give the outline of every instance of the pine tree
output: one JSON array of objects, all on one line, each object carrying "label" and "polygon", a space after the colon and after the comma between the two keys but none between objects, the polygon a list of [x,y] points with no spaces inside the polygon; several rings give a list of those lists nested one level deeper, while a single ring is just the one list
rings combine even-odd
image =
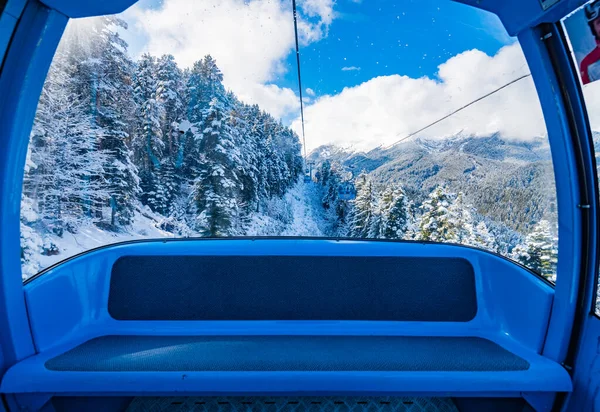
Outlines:
[{"label": "pine tree", "polygon": [[85,215],[87,199],[91,197],[107,199],[108,195],[102,177],[107,154],[99,149],[97,131],[85,103],[81,102],[77,94],[78,79],[71,75],[71,68],[63,53],[58,53],[46,81],[41,95],[31,136],[30,154],[33,166],[25,172],[24,187],[24,195],[38,200],[37,207],[46,228],[60,237],[65,229],[74,233]]},{"label": "pine tree", "polygon": [[542,275],[551,280],[555,281],[556,275],[556,268],[558,252],[557,249],[557,240],[552,234],[550,223],[546,220],[541,220],[526,237],[525,242],[516,246],[513,250],[513,258],[532,270]]},{"label": "pine tree", "polygon": [[162,105],[163,115],[161,123],[161,133],[163,137],[163,149],[173,164],[176,160],[176,156],[179,148],[180,131],[176,126],[181,120],[185,120],[185,88],[183,75],[182,71],[178,68],[173,55],[162,55],[156,62],[156,99]]},{"label": "pine tree", "polygon": [[459,218],[456,213],[454,205],[456,195],[449,192],[444,186],[438,186],[428,197],[421,207],[423,211],[419,224],[419,228],[418,239],[427,241],[459,243],[461,238],[458,225]]},{"label": "pine tree", "polygon": [[377,200],[376,193],[372,181],[367,177],[366,173],[362,173],[357,179],[356,185],[357,193],[356,197],[352,202],[353,206],[349,218],[349,237],[363,238],[374,237],[373,235],[377,233],[378,221],[376,216]]},{"label": "pine tree", "polygon": [[[108,201],[101,199],[93,199],[96,208],[109,206],[110,222],[111,227],[128,225],[132,222],[136,200],[140,191],[137,170],[132,161],[132,154],[129,147],[136,112],[130,109],[135,106],[131,85],[132,81],[133,65],[126,53],[127,43],[119,37],[118,27],[127,28],[127,24],[122,20],[114,16],[105,16],[91,20],[91,31],[87,44],[72,55],[78,62],[77,76],[82,80],[79,88],[84,97],[88,100],[91,114],[98,133],[99,148],[107,153],[108,158],[104,166],[104,173],[102,177],[106,182],[106,187],[110,194]],[[108,217],[100,215],[104,220]]]},{"label": "pine tree", "polygon": [[154,197],[154,209],[159,213],[165,216],[170,216],[173,211],[173,204],[176,198],[179,194],[180,184],[176,169],[169,159],[165,159],[161,165],[161,167],[157,176],[158,182],[155,196]]},{"label": "pine tree", "polygon": [[139,171],[142,203],[149,205],[152,210],[159,213],[164,213],[164,208],[162,204],[162,198],[164,191],[160,177],[162,159],[165,146],[163,132],[163,125],[165,121],[165,110],[163,104],[159,101],[157,76],[156,59],[148,54],[143,54],[137,64],[135,73],[133,95],[137,105],[136,121],[137,121],[133,142],[134,159]]},{"label": "pine tree", "polygon": [[495,240],[492,234],[490,233],[486,224],[484,221],[480,221],[475,228],[474,233],[474,237],[472,245],[476,246],[489,251],[496,252],[497,248]]},{"label": "pine tree", "polygon": [[471,212],[473,208],[465,202],[464,196],[463,192],[459,192],[452,202],[449,208],[451,219],[453,219],[452,223],[456,229],[456,239],[452,241],[465,245],[475,245],[475,236],[473,226],[473,221]]},{"label": "pine tree", "polygon": [[204,236],[227,236],[236,233],[235,217],[239,215],[239,182],[237,166],[241,163],[241,156],[237,146],[235,129],[232,125],[232,103],[222,84],[223,77],[212,56],[206,56],[203,60],[195,63],[191,73],[188,85],[190,98],[189,117],[195,127],[194,142],[192,150],[198,157],[192,170],[195,174],[192,198],[194,202],[192,209],[197,214],[196,227]]},{"label": "pine tree", "polygon": [[380,205],[381,223],[379,228],[379,232],[377,237],[385,239],[403,239],[408,229],[410,217],[410,207],[409,202],[404,191],[401,187],[387,187],[381,195]]},{"label": "pine tree", "polygon": [[329,182],[329,180],[331,173],[331,164],[329,160],[325,160],[321,165],[320,169],[319,170],[319,176],[318,183],[319,183],[323,186],[327,186]]},{"label": "pine tree", "polygon": [[194,198],[200,215],[198,221],[200,231],[207,236],[226,236],[235,234],[234,219],[239,213],[239,206],[236,194],[239,189],[239,182],[234,165],[239,160],[238,149],[235,144],[230,126],[227,121],[228,113],[227,101],[221,101],[217,95],[211,102],[208,109],[204,110],[202,130],[199,140],[199,146],[202,157],[200,161],[200,172],[196,182]]}]

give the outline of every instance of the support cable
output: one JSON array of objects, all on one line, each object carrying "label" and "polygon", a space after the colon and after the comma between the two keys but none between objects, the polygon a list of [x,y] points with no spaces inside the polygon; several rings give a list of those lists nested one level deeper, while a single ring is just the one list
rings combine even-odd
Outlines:
[{"label": "support cable", "polygon": [[297,20],[297,15],[296,0],[292,0],[293,12],[294,24],[295,40],[296,54],[297,64],[298,80],[299,92],[300,104],[301,120],[302,134],[304,153],[305,169],[307,164],[307,156],[305,134],[305,129],[303,107],[302,87],[301,76],[300,56],[299,47],[298,33]]},{"label": "support cable", "polygon": [[528,73],[517,78],[486,94],[478,98],[455,110],[441,118],[398,140],[388,146],[380,147],[383,151],[384,150],[388,149],[410,138],[417,134],[422,132],[465,109],[478,102],[485,99],[519,81],[531,76],[532,74]]}]

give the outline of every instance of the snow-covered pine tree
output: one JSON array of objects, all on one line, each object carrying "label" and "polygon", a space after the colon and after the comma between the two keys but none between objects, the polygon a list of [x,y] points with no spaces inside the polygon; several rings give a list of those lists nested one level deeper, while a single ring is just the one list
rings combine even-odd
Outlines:
[{"label": "snow-covered pine tree", "polygon": [[500,254],[507,257],[512,257],[511,252],[516,245],[523,243],[524,240],[522,235],[503,224],[486,218],[485,224],[495,245],[494,250]]},{"label": "snow-covered pine tree", "polygon": [[178,195],[179,194],[180,184],[177,174],[177,170],[169,158],[164,158],[159,169],[155,175],[157,180],[156,191],[152,198],[151,208],[164,216],[170,216],[173,210],[173,203]]},{"label": "snow-covered pine tree", "polygon": [[451,223],[456,227],[456,237],[455,242],[466,245],[475,245],[475,236],[473,227],[472,206],[466,203],[463,192],[459,192],[455,197],[449,208],[451,219],[455,220]]},{"label": "snow-covered pine tree", "polygon": [[260,201],[269,197],[268,186],[266,180],[267,170],[265,149],[266,145],[263,120],[263,115],[260,109],[256,104],[251,106],[245,106],[243,110],[243,123],[245,132],[243,134],[246,140],[245,147],[243,154],[246,158],[246,171],[241,178],[245,180],[242,198],[246,203],[255,204],[257,211],[260,205]]},{"label": "snow-covered pine tree", "polygon": [[195,140],[200,156],[198,168],[198,176],[195,180],[193,198],[198,215],[197,226],[200,232],[206,236],[229,236],[236,233],[236,217],[240,215],[239,204],[239,182],[237,166],[241,163],[241,156],[235,140],[235,134],[231,122],[231,115],[232,107],[222,83],[222,75],[211,56],[206,56],[203,61],[194,65],[192,76],[199,82],[195,91],[202,94],[194,96],[196,110],[202,107],[207,97],[204,93],[209,93],[212,98],[200,114],[194,113],[194,119],[198,131],[195,136]]},{"label": "snow-covered pine tree", "polygon": [[163,133],[162,128],[165,116],[165,110],[158,98],[158,89],[156,59],[148,54],[143,54],[135,67],[133,82],[133,97],[137,107],[136,119],[137,123],[132,145],[134,150],[135,160],[140,171],[149,170],[153,167],[158,169],[165,145],[163,139]]},{"label": "snow-covered pine tree", "polygon": [[381,221],[377,237],[385,239],[403,239],[407,231],[410,221],[410,204],[403,189],[398,186],[392,186],[386,188],[381,195],[379,203],[380,207]]},{"label": "snow-covered pine tree", "polygon": [[[136,201],[140,191],[137,170],[131,159],[132,154],[128,146],[134,122],[134,112],[130,109],[135,106],[131,84],[133,65],[126,53],[128,45],[119,35],[118,27],[127,28],[127,24],[122,20],[114,16],[105,16],[92,20],[90,39],[90,54],[81,64],[86,66],[84,71],[90,84],[89,95],[91,110],[98,132],[100,149],[106,151],[109,157],[104,166],[106,186],[110,193],[110,199],[103,205],[110,207],[110,225],[113,229],[118,225],[128,225],[132,222]],[[101,218],[107,219],[106,215]]]},{"label": "snow-covered pine tree", "polygon": [[180,142],[179,154],[176,165],[182,169],[182,174],[188,180],[194,182],[198,176],[200,168],[199,162],[203,154],[200,147],[205,126],[205,116],[212,100],[219,95],[220,101],[224,101],[226,92],[222,84],[223,77],[214,60],[211,56],[205,56],[203,59],[195,62],[187,77],[186,94],[188,98],[187,107],[187,119],[191,125],[189,131],[185,133]]},{"label": "snow-covered pine tree", "polygon": [[325,160],[321,165],[319,169],[319,178],[318,183],[319,183],[323,186],[327,186],[329,182],[329,178],[331,174],[331,164],[329,160]]},{"label": "snow-covered pine tree", "polygon": [[363,172],[358,177],[356,181],[356,189],[357,193],[356,197],[352,202],[352,207],[349,218],[349,232],[347,236],[359,238],[367,238],[377,232],[376,227],[378,223],[376,215],[377,203],[377,196],[372,181],[368,178],[367,174]]},{"label": "snow-covered pine tree", "polygon": [[256,211],[259,207],[258,184],[258,159],[260,155],[257,151],[257,144],[253,128],[252,120],[249,117],[248,113],[252,110],[251,107],[240,102],[231,95],[230,100],[234,102],[231,114],[231,123],[236,133],[236,139],[240,154],[240,164],[237,166],[238,170],[238,177],[240,184],[240,203],[243,204],[247,211]]},{"label": "snow-covered pine tree", "polygon": [[457,225],[458,217],[455,212],[453,205],[457,196],[449,191],[445,186],[437,186],[430,194],[421,206],[423,213],[420,218],[419,225],[419,232],[417,235],[418,240],[458,243],[460,240],[459,229]]},{"label": "snow-covered pine tree", "polygon": [[301,147],[298,135],[291,129],[279,122],[276,144],[278,145],[278,154],[282,171],[281,191],[282,195],[296,183],[298,176],[302,175],[303,160],[300,154],[301,152]]},{"label": "snow-covered pine tree", "polygon": [[158,181],[154,203],[155,210],[168,217],[173,211],[173,206],[176,198],[180,193],[181,178],[178,173],[177,163],[181,145],[184,141],[184,134],[179,125],[187,121],[185,113],[185,99],[186,93],[183,73],[178,67],[172,55],[162,55],[156,62],[155,68],[156,88],[156,99],[160,107],[160,124],[162,140],[162,156],[160,160],[160,169],[157,174]]},{"label": "snow-covered pine tree", "polygon": [[156,98],[162,106],[164,116],[161,123],[164,152],[171,160],[171,162],[175,162],[179,146],[180,134],[180,130],[173,125],[178,125],[180,121],[185,120],[185,86],[183,74],[175,62],[174,56],[170,55],[164,55],[156,60]]},{"label": "snow-covered pine tree", "polygon": [[474,230],[474,235],[472,245],[489,251],[496,252],[497,248],[496,242],[493,236],[489,231],[486,224],[482,219],[476,226]]},{"label": "snow-covered pine tree", "polygon": [[239,188],[236,171],[233,167],[237,150],[226,120],[227,113],[225,104],[215,97],[205,112],[205,125],[202,132],[200,147],[202,155],[200,166],[200,175],[196,181],[196,185],[194,198],[200,215],[198,219],[200,232],[207,236],[229,236],[235,234],[235,219],[239,214],[239,206],[236,193]]},{"label": "snow-covered pine tree", "polygon": [[558,252],[557,247],[557,238],[553,236],[550,223],[546,220],[542,220],[535,225],[532,232],[526,236],[524,243],[516,246],[513,250],[512,257],[527,267],[553,281],[555,281]]},{"label": "snow-covered pine tree", "polygon": [[266,115],[266,120],[265,124],[266,136],[267,158],[266,160],[267,166],[267,179],[270,196],[282,196],[285,192],[286,187],[283,184],[286,173],[284,164],[280,156],[279,145],[279,133],[281,129],[281,125],[276,122],[270,115]]},{"label": "snow-covered pine tree", "polygon": [[332,170],[329,161],[324,162],[319,170],[319,174],[320,178],[319,182],[323,187],[322,205],[327,210],[335,207],[338,201],[340,183],[340,176],[333,171]]},{"label": "snow-covered pine tree", "polygon": [[136,123],[132,144],[135,163],[138,169],[140,179],[141,199],[143,204],[148,204],[153,211],[164,214],[164,204],[163,193],[159,176],[164,146],[162,125],[163,126],[165,114],[164,107],[157,97],[157,86],[156,59],[148,54],[144,54],[137,63],[133,83],[133,96],[137,106]]},{"label": "snow-covered pine tree", "polygon": [[37,209],[41,216],[41,221],[49,231],[61,236],[64,230],[74,233],[85,215],[86,200],[90,198],[108,198],[108,192],[104,189],[103,166],[108,156],[98,148],[97,131],[87,107],[87,103],[80,100],[77,91],[78,79],[72,75],[70,66],[62,48],[55,58],[42,91],[31,136],[30,153],[33,166],[26,170],[24,182],[24,195],[37,201]]}]

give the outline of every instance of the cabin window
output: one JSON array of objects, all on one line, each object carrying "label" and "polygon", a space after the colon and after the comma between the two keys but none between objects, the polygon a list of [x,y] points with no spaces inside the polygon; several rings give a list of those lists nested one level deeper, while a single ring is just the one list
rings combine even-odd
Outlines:
[{"label": "cabin window", "polygon": [[[563,26],[567,34],[568,42],[573,60],[578,70],[590,125],[596,158],[596,163],[600,160],[597,156],[600,152],[600,81],[600,37],[600,2],[596,0],[588,3],[572,13],[563,20]],[[600,286],[598,286],[595,304],[595,313],[600,317]]]},{"label": "cabin window", "polygon": [[304,124],[302,128],[291,0],[166,0],[140,2],[120,15],[70,20],[47,77],[32,130],[23,189],[21,227],[23,276],[27,278],[54,263],[91,248],[133,239],[251,236],[340,237],[459,243],[501,254],[554,281],[557,255],[557,214],[552,166],[544,120],[529,70],[517,40],[508,36],[496,16],[455,2],[299,1],[298,6]]}]

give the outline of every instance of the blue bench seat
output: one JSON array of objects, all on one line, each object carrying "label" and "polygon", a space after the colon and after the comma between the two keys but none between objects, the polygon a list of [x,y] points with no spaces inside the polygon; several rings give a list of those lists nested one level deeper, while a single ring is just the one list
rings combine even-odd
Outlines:
[{"label": "blue bench seat", "polygon": [[52,351],[26,359],[9,370],[2,384],[2,391],[10,393],[35,392],[72,394],[107,393],[149,393],[172,392],[201,394],[220,393],[234,394],[271,393],[384,393],[388,394],[429,393],[461,394],[475,392],[514,397],[523,391],[544,392],[563,392],[571,390],[571,381],[566,371],[559,365],[533,353],[517,355],[490,340],[477,337],[363,336],[166,336],[110,335],[93,338],[66,350]]},{"label": "blue bench seat", "polygon": [[572,391],[570,374],[558,363],[542,355],[554,292],[551,286],[522,267],[492,254],[459,246],[410,243],[315,240],[262,240],[197,240],[166,242],[141,242],[112,246],[87,253],[57,266],[25,285],[25,298],[37,354],[10,367],[0,384],[0,393],[17,395],[19,403],[27,406],[59,396],[340,396],[501,397],[514,398],[534,397],[538,404],[549,404],[556,393]]}]

